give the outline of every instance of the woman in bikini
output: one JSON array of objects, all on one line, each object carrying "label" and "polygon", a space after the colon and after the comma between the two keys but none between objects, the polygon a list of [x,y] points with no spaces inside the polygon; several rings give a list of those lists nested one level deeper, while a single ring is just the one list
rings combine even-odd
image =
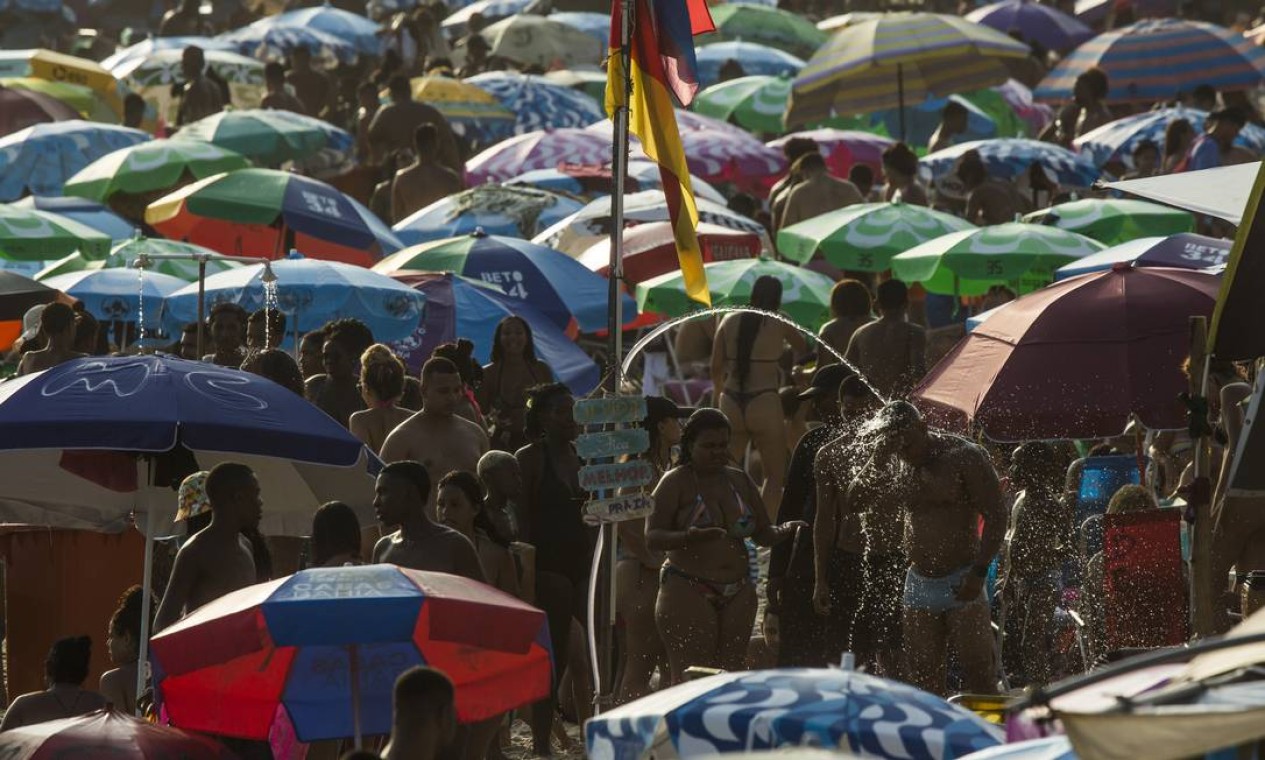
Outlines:
[{"label": "woman in bikini", "polygon": [[531,328],[521,317],[511,315],[501,320],[494,332],[490,363],[484,367],[483,384],[478,388],[477,404],[484,411],[491,427],[490,444],[493,449],[515,452],[528,442],[524,432],[527,388],[550,381],[554,378],[548,365],[536,358]]},{"label": "woman in bikini", "polygon": [[406,370],[400,359],[385,345],[373,344],[361,356],[360,390],[368,409],[351,414],[348,425],[350,432],[367,445],[375,454],[379,454],[388,435],[400,424],[412,416],[413,412],[396,406],[404,390]]},{"label": "woman in bikini", "polygon": [[436,506],[439,521],[463,534],[474,546],[489,584],[513,596],[521,598],[517,569],[506,538],[502,537],[483,511],[482,489],[477,477],[472,473],[465,471],[454,471],[445,475],[438,483]]},{"label": "woman in bikini", "polygon": [[[136,688],[142,618],[143,590],[141,586],[132,586],[122,596],[117,607],[110,620],[106,642],[110,659],[117,667],[104,673],[100,679],[100,694],[119,711],[130,715],[135,712],[137,699]],[[150,623],[157,606],[155,603],[150,605]]]},{"label": "woman in bikini", "polygon": [[685,669],[695,666],[742,670],[757,607],[755,588],[750,579],[746,538],[761,546],[772,546],[792,537],[806,523],[796,520],[772,526],[755,484],[742,470],[729,466],[731,432],[729,420],[716,409],[701,409],[691,416],[683,429],[681,464],[665,475],[654,492],[655,507],[646,524],[647,549],[667,553],[661,573],[656,619],[661,638],[665,641],[674,683],[682,681]]},{"label": "woman in bikini", "polygon": [[[783,380],[779,364],[788,345],[798,356],[806,351],[806,340],[796,328],[771,318],[751,313],[736,313],[725,316],[718,327],[711,363],[711,378],[718,397],[718,407],[732,423],[731,457],[741,463],[749,442],[753,443],[760,456],[764,481],[762,493],[769,517],[776,520],[789,453],[785,430],[786,422],[778,392]],[[781,307],[782,285],[775,277],[762,276],[753,284],[750,301],[752,307],[776,313]]]},{"label": "woman in bikini", "polygon": [[82,688],[88,674],[91,654],[91,639],[86,636],[59,639],[54,643],[46,659],[45,665],[49,688],[44,691],[21,695],[11,703],[0,725],[0,732],[34,724],[79,716],[104,708],[107,702],[101,694]]}]

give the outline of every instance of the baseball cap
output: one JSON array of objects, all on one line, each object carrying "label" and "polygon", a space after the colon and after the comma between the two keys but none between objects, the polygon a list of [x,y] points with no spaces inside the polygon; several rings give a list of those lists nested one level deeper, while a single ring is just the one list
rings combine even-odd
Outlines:
[{"label": "baseball cap", "polygon": [[808,399],[823,394],[836,394],[839,387],[846,378],[855,374],[849,367],[840,363],[833,363],[818,368],[815,372],[808,388],[797,396],[801,399]]},{"label": "baseball cap", "polygon": [[696,410],[693,408],[683,408],[664,396],[645,396],[647,410],[644,426],[650,428],[663,420],[673,418],[687,418]]},{"label": "baseball cap", "polygon": [[178,507],[175,522],[180,523],[210,510],[210,504],[205,487],[208,471],[198,471],[186,477],[181,483],[178,490]]},{"label": "baseball cap", "polygon": [[31,307],[24,313],[23,320],[23,329],[21,335],[22,341],[31,341],[39,334],[41,316],[47,304],[40,304]]}]

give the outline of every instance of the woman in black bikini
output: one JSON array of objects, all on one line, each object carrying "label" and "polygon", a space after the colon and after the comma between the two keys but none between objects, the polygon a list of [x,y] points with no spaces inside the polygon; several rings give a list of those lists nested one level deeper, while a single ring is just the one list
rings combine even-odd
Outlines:
[{"label": "woman in black bikini", "polygon": [[106,699],[97,692],[84,689],[82,685],[88,676],[91,653],[91,639],[86,636],[59,639],[53,644],[45,663],[49,688],[44,691],[22,695],[13,701],[0,724],[0,732],[44,722],[74,717],[102,709],[106,706]]},{"label": "woman in black bikini", "polygon": [[742,470],[729,466],[731,427],[725,415],[716,409],[700,409],[690,417],[683,430],[681,464],[666,474],[654,492],[655,507],[646,524],[646,546],[652,551],[666,551],[656,609],[657,626],[666,645],[674,682],[680,682],[687,667],[698,666],[735,670],[742,669],[756,611],[756,593],[749,575],[748,553],[744,540],[749,538],[759,546],[772,546],[792,537],[805,523],[793,520],[773,527],[754,483]]},{"label": "woman in black bikini", "polygon": [[525,421],[525,392],[530,387],[554,380],[550,368],[536,357],[531,329],[526,321],[516,316],[507,316],[499,322],[494,333],[490,363],[484,367],[483,380],[477,391],[478,407],[482,409],[491,428],[490,444],[493,449],[514,452],[528,442],[524,433]]}]

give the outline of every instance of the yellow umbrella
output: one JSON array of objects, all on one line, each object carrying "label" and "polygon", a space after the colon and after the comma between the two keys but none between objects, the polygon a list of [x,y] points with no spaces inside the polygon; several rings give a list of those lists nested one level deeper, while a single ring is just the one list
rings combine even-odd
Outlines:
[{"label": "yellow umbrella", "polygon": [[112,73],[94,61],[64,54],[45,49],[30,49],[26,50],[0,50],[0,78],[32,77],[55,82],[63,82],[89,88],[107,103],[121,119],[123,112],[123,99],[127,91]]}]

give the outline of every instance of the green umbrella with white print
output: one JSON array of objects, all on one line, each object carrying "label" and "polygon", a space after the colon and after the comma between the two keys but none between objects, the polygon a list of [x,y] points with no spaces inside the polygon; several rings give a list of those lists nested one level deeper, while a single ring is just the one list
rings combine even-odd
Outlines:
[{"label": "green umbrella with white print", "polygon": [[974,225],[959,218],[921,206],[893,202],[853,205],[787,226],[777,233],[777,247],[782,256],[801,263],[807,262],[819,251],[829,262],[844,270],[878,272],[888,269],[892,257],[924,242],[952,232],[976,229]]},{"label": "green umbrella with white print", "polygon": [[1051,226],[1085,235],[1108,245],[1116,245],[1144,237],[1163,236],[1194,231],[1195,219],[1190,212],[1136,199],[1090,198],[1060,204],[1028,214],[1023,221]]},{"label": "green umbrella with white print", "polygon": [[[706,263],[704,268],[713,307],[748,305],[753,284],[760,276],[773,276],[783,284],[782,312],[801,325],[816,330],[829,319],[829,301],[834,282],[830,277],[798,266],[761,257],[756,259],[743,259]],[[636,298],[640,311],[660,314],[671,317],[683,315],[698,308],[698,304],[686,296],[682,274],[676,270],[636,285]]]},{"label": "green umbrella with white print", "polygon": [[[172,85],[184,81],[181,66],[183,48],[169,48],[127,58],[115,65],[111,72],[121,81],[155,106],[159,115],[169,124],[174,124],[178,102],[171,94]],[[208,66],[228,84],[232,106],[239,108],[257,108],[265,93],[263,74],[264,62],[228,51],[207,49],[203,52]]]},{"label": "green umbrella with white print", "polygon": [[50,261],[78,251],[90,260],[104,258],[108,253],[111,242],[109,236],[58,214],[4,204],[0,204],[0,259],[18,262],[31,262]]},{"label": "green umbrella with white print", "polygon": [[742,77],[715,84],[699,92],[694,102],[694,110],[701,114],[734,123],[753,132],[780,133],[785,130],[785,110],[792,86],[788,77],[755,75]]},{"label": "green umbrella with white print", "polygon": [[106,154],[82,169],[66,181],[63,190],[67,194],[104,202],[117,192],[137,194],[172,189],[187,173],[195,179],[201,179],[220,173],[250,166],[250,161],[238,153],[204,141],[192,139],[166,139],[146,142]]}]

